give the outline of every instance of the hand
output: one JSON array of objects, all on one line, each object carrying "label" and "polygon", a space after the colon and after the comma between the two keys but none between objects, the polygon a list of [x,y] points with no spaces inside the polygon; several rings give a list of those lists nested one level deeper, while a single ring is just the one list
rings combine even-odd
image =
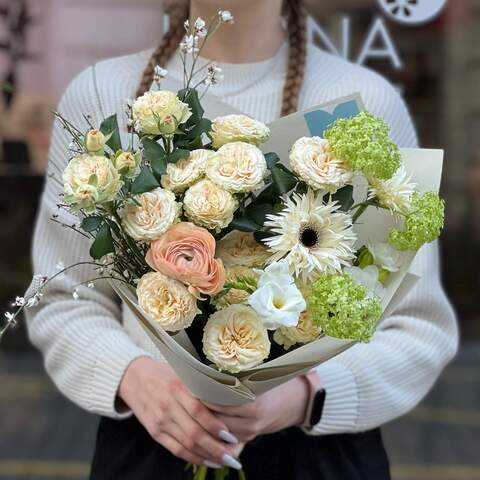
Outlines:
[{"label": "hand", "polygon": [[223,464],[235,468],[241,468],[240,463],[233,457],[238,455],[236,446],[224,443],[222,439],[232,443],[237,440],[228,432],[226,425],[211,412],[198,400],[193,397],[168,364],[159,362],[147,357],[140,357],[132,362],[126,371],[119,387],[119,396],[132,410],[138,419],[154,439],[176,456],[181,458],[192,464],[218,467]]},{"label": "hand", "polygon": [[301,425],[305,418],[310,392],[309,385],[303,377],[297,377],[264,394],[257,397],[255,401],[236,407],[225,407],[214,405],[207,405],[210,409],[216,412],[216,417],[225,424],[228,428],[240,441],[245,443],[260,435],[276,432],[292,426]]}]

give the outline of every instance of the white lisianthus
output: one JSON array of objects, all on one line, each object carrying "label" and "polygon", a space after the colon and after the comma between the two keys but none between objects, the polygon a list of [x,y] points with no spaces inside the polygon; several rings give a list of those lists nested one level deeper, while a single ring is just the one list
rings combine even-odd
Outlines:
[{"label": "white lisianthus", "polygon": [[87,151],[90,155],[98,155],[102,156],[104,154],[104,150],[106,142],[106,138],[100,130],[96,129],[91,129],[93,130],[88,131],[85,137],[85,147]]},{"label": "white lisianthus", "polygon": [[162,186],[178,194],[182,193],[191,186],[204,175],[207,161],[209,159],[214,155],[214,151],[203,149],[196,149],[198,150],[191,151],[188,158],[179,160],[177,163],[168,163],[166,173],[161,179]]},{"label": "white lisianthus", "polygon": [[296,344],[304,344],[309,343],[317,339],[321,332],[321,328],[314,324],[311,314],[307,311],[306,311],[301,314],[297,326],[293,327],[281,327],[276,330],[273,337],[276,343],[283,346],[286,351]]},{"label": "white lisianthus", "polygon": [[122,218],[122,224],[127,234],[135,240],[144,241],[153,241],[159,238],[171,225],[177,221],[180,213],[181,205],[175,201],[175,196],[173,192],[161,188],[157,188],[149,192],[144,193],[135,197],[136,203],[131,203],[126,206],[121,214]]},{"label": "white lisianthus", "polygon": [[251,192],[263,186],[267,168],[266,160],[263,154],[256,146],[243,142],[236,142],[226,144],[219,149],[213,157],[208,160],[206,168],[206,176],[212,181],[224,189],[232,193]]},{"label": "white lisianthus", "polygon": [[302,312],[306,310],[306,303],[302,294],[295,284],[292,276],[289,271],[289,266],[287,262],[283,261],[279,261],[266,268],[260,275],[258,283],[258,289],[248,298],[248,303],[261,317],[267,329],[274,330],[280,327],[293,327],[297,325]]},{"label": "white lisianthus", "polygon": [[125,176],[130,177],[135,174],[135,172],[141,161],[141,156],[140,152],[135,153],[128,151],[119,151],[115,156],[113,160],[116,168],[120,174]]},{"label": "white lisianthus", "polygon": [[[249,297],[250,293],[244,289],[234,288],[230,288],[226,294],[219,297],[215,302],[215,308],[220,309],[225,308],[231,305],[244,303]],[[225,267],[226,277],[225,284],[236,282],[246,278],[255,281],[258,277],[258,271],[256,271],[251,268],[239,265],[234,265]]]},{"label": "white lisianthus", "polygon": [[93,213],[96,209],[96,204],[100,204],[112,201],[120,190],[123,184],[121,178],[114,165],[108,158],[101,156],[80,155],[72,159],[68,164],[63,174],[64,188],[64,196],[66,203],[77,209],[83,209],[87,213]]},{"label": "white lisianthus", "polygon": [[411,176],[408,176],[403,164],[389,180],[381,180],[373,178],[369,179],[369,185],[368,200],[376,198],[381,207],[388,209],[393,213],[406,214],[410,211],[411,205],[411,199],[416,190],[416,184],[411,182]]},{"label": "white lisianthus", "polygon": [[231,193],[228,192],[209,180],[205,179],[199,181],[187,190],[185,194],[183,203],[186,216],[195,224],[209,229],[218,231],[227,226],[232,222],[235,210],[238,208],[238,203]]},{"label": "white lisianthus", "polygon": [[398,272],[402,264],[402,253],[394,248],[387,242],[369,242],[367,245],[368,250],[372,256],[374,262],[378,267],[388,271],[389,272]]},{"label": "white lisianthus", "polygon": [[197,314],[201,313],[197,306],[197,299],[189,292],[188,288],[180,282],[164,275],[158,272],[151,272],[144,275],[140,280],[137,286],[137,293],[139,306],[163,328],[167,331],[178,331],[189,327]]},{"label": "white lisianthus", "polygon": [[243,142],[252,144],[257,146],[267,141],[270,135],[270,129],[263,123],[242,114],[231,114],[224,116],[218,117],[213,120],[211,130],[209,133],[214,148],[217,149],[228,143],[237,142]]},{"label": "white lisianthus", "polygon": [[139,133],[147,135],[173,135],[179,125],[183,124],[190,118],[191,114],[189,106],[178,98],[174,92],[164,90],[158,91],[149,91],[139,98],[133,103],[132,112],[135,129]]},{"label": "white lisianthus", "polygon": [[336,158],[331,149],[328,141],[319,137],[315,136],[313,137],[303,137],[296,141],[292,147],[290,153],[290,163],[293,170],[298,176],[302,180],[314,190],[322,189],[333,193],[340,188],[351,182],[353,177],[353,172],[340,160]]},{"label": "white lisianthus", "polygon": [[203,350],[207,358],[216,365],[218,369],[234,373],[238,373],[249,369],[261,364],[268,356],[270,352],[270,342],[267,331],[263,324],[261,319],[253,309],[244,305],[233,305],[218,311],[210,316],[204,329],[203,342]]},{"label": "white lisianthus", "polygon": [[357,285],[361,285],[366,288],[368,297],[377,297],[381,299],[385,295],[385,290],[382,284],[379,280],[379,271],[376,265],[371,265],[362,269],[354,266],[345,268],[343,272],[349,274]]},{"label": "white lisianthus", "polygon": [[266,261],[272,256],[268,249],[256,241],[253,234],[234,230],[217,242],[216,254],[219,259],[220,257],[226,266],[242,265],[242,266],[259,268],[264,266]]}]

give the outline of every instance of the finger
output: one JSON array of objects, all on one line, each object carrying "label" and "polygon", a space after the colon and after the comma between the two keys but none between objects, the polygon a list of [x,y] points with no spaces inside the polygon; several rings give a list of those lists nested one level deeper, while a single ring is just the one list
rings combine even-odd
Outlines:
[{"label": "finger", "polygon": [[196,447],[201,446],[203,450],[208,453],[208,459],[216,463],[224,463],[226,455],[232,456],[233,451],[232,447],[214,437],[208,432],[194,419],[190,415],[182,406],[178,404],[178,407],[173,409],[171,413],[173,419],[183,432],[186,438],[185,442],[190,449],[197,451]]},{"label": "finger", "polygon": [[234,439],[228,437],[228,430],[223,422],[219,421],[218,419],[203,403],[191,396],[187,391],[179,395],[178,400],[183,407],[193,419],[195,419],[202,427],[205,430],[215,438],[220,439],[229,443],[235,443]]},{"label": "finger", "polygon": [[204,404],[212,411],[231,417],[250,418],[255,417],[256,409],[256,402],[250,402],[239,406],[222,406],[208,403]]},{"label": "finger", "polygon": [[162,433],[158,435],[157,440],[160,443],[175,456],[184,460],[191,464],[200,465],[204,464],[205,459],[198,455],[193,453],[185,448],[181,443],[167,433]]},{"label": "finger", "polygon": [[218,414],[220,420],[224,422],[232,433],[242,442],[247,442],[251,440],[257,436],[259,431],[259,427],[258,422],[247,419],[236,417],[225,416],[221,414]]}]

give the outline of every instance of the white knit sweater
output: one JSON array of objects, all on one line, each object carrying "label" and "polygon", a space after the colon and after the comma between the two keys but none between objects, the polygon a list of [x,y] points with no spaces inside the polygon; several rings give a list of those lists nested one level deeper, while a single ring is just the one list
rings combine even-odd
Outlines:
[{"label": "white knit sweater", "polygon": [[[357,345],[319,367],[318,374],[328,393],[322,420],[311,434],[355,432],[373,428],[401,415],[416,405],[432,386],[442,369],[455,353],[457,346],[457,328],[453,311],[440,285],[437,244],[421,248],[410,270],[422,276],[419,283],[392,315],[383,322],[370,343]],[[72,287],[91,276],[91,270],[85,268],[73,271],[56,282],[40,306],[27,316],[31,341],[44,353],[46,369],[60,390],[70,399],[88,411],[115,418],[126,416],[115,411],[115,398],[122,376],[130,362],[142,355],[158,356],[152,344],[129,315],[124,315],[116,297],[108,287],[99,283],[96,289],[80,288],[80,300],[72,299]],[[417,142],[415,131],[405,105],[393,87],[377,74],[326,53],[309,45],[306,76],[300,99],[300,110],[356,92],[360,92],[368,110],[386,120],[392,127],[392,139],[402,147],[415,147]],[[90,113],[95,123],[116,112],[125,131],[124,107],[126,99],[133,96],[151,51],[134,55],[103,61],[81,73],[71,84],[60,103],[59,111],[75,125],[87,129],[82,113]],[[284,45],[272,59],[255,64],[223,65],[225,80],[211,91],[233,107],[267,123],[279,117],[288,50]],[[56,210],[60,188],[51,178],[47,178],[34,239],[33,258],[35,273],[52,274],[58,261],[68,264],[88,259],[88,240],[48,220]],[[65,166],[70,138],[58,124],[54,127],[51,148],[50,173],[58,173],[53,164]],[[182,69],[177,56],[168,67],[171,76],[181,78]],[[63,214],[63,221],[74,221]]]}]

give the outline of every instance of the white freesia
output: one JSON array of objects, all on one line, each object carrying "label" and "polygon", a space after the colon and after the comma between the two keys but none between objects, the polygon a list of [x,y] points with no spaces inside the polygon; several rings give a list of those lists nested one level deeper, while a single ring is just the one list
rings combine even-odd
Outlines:
[{"label": "white freesia", "polygon": [[319,137],[303,137],[296,141],[292,147],[290,153],[290,163],[293,170],[305,183],[315,190],[323,189],[333,193],[340,188],[352,181],[353,173],[342,161],[336,158],[331,149],[328,141]]},{"label": "white freesia", "polygon": [[182,193],[191,186],[204,175],[207,161],[210,158],[214,155],[214,151],[203,149],[198,149],[190,152],[188,158],[182,159],[175,163],[167,163],[166,174],[162,176],[161,180],[162,186],[178,194]]},{"label": "white freesia", "polygon": [[213,120],[211,130],[209,133],[214,148],[217,149],[226,144],[234,142],[246,142],[257,146],[267,141],[270,135],[270,129],[263,123],[242,114],[232,114],[218,117]]},{"label": "white freesia", "polygon": [[203,350],[207,358],[221,370],[236,373],[252,368],[262,363],[268,356],[270,352],[270,342],[267,331],[261,319],[253,309],[244,305],[237,304],[218,311],[210,316],[204,329],[203,342]]},{"label": "white freesia", "polygon": [[354,267],[348,267],[344,269],[344,273],[349,274],[357,285],[361,285],[365,287],[367,291],[367,296],[372,297],[377,297],[381,299],[385,293],[385,289],[382,284],[379,280],[379,271],[376,265],[371,265],[363,268],[352,266]]},{"label": "white freesia", "polygon": [[258,283],[259,287],[248,299],[248,303],[258,314],[262,319],[264,324],[267,329],[274,330],[280,327],[293,327],[297,325],[301,314],[306,308],[306,303],[302,294],[295,284],[293,278],[289,272],[289,266],[285,261],[281,261],[268,267],[260,276]]},{"label": "white freesia", "polygon": [[402,253],[394,248],[387,242],[370,242],[366,245],[369,251],[373,258],[374,263],[380,268],[382,268],[390,272],[398,272],[402,264]]},{"label": "white freesia", "polygon": [[157,188],[149,192],[144,193],[135,197],[136,203],[127,204],[122,213],[122,224],[127,234],[135,240],[144,241],[152,241],[158,239],[171,225],[177,221],[181,209],[181,205],[175,201],[175,195],[170,191],[161,188]]},{"label": "white freesia", "polygon": [[411,206],[411,198],[416,189],[417,185],[411,182],[411,176],[408,175],[403,164],[389,180],[369,179],[369,184],[368,200],[376,198],[381,207],[388,209],[393,213],[407,214]]},{"label": "white freesia", "polygon": [[206,168],[206,176],[212,181],[224,189],[232,193],[252,192],[263,186],[267,168],[266,160],[260,149],[253,145],[243,142],[233,142],[223,146],[208,160]]}]

